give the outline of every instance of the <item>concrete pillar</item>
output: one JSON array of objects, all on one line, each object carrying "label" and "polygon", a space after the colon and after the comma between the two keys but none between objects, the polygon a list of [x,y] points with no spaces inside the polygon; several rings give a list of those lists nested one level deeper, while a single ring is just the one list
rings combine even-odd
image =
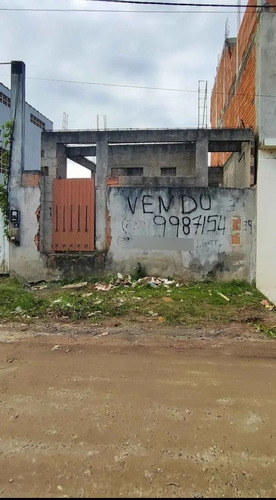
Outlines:
[{"label": "concrete pillar", "polygon": [[21,176],[24,169],[25,145],[25,64],[20,61],[12,61],[11,66],[11,118],[13,122],[13,131],[11,157],[11,161],[9,187],[9,196],[10,208],[17,208],[17,204],[15,188],[21,187]]},{"label": "concrete pillar", "polygon": [[199,135],[196,144],[196,186],[201,187],[208,187],[208,141],[206,133],[202,134],[201,135],[199,130]]},{"label": "concrete pillar", "polygon": [[107,223],[106,218],[107,202],[106,181],[108,169],[108,146],[107,133],[101,131],[98,135],[96,145],[96,164],[95,187],[96,192],[95,195],[96,200],[95,207],[95,222],[96,244],[96,250],[101,251],[105,251],[107,242],[106,240],[107,236]]},{"label": "concrete pillar", "polygon": [[58,158],[57,145],[56,141],[47,135],[47,133],[42,132],[41,137],[41,155],[42,153],[41,162],[41,167],[42,171],[53,178],[57,178],[58,164]]},{"label": "concrete pillar", "polygon": [[42,151],[41,165],[42,174],[41,181],[41,205],[40,228],[40,248],[42,252],[48,253],[52,253],[53,213],[53,179],[57,177],[58,167],[58,144],[50,137],[46,133],[42,132],[41,137],[41,153]]},{"label": "concrete pillar", "polygon": [[18,211],[18,219],[13,223],[10,219],[9,228],[10,241],[9,250],[10,269],[12,270],[18,257],[20,257],[20,252],[17,247],[20,243],[20,227],[22,224],[22,213],[25,207],[21,194],[22,175],[24,168],[25,146],[25,64],[20,61],[12,61],[11,66],[11,113],[12,127],[11,150],[10,173],[8,180],[8,199],[10,211]]},{"label": "concrete pillar", "polygon": [[67,178],[67,158],[66,145],[64,144],[57,144],[56,154],[57,160],[57,177],[64,179]]},{"label": "concrete pillar", "polygon": [[42,175],[41,180],[41,205],[40,228],[40,250],[47,254],[52,252],[52,245],[53,223],[53,216],[54,218],[53,209],[53,178],[49,176]]}]

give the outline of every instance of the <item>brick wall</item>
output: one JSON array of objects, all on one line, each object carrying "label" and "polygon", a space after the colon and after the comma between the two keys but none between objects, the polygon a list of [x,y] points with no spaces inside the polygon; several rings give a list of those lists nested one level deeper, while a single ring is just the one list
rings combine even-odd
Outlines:
[{"label": "brick wall", "polygon": [[[252,128],[257,131],[255,98],[256,90],[256,52],[255,37],[259,19],[259,12],[250,10],[249,6],[257,4],[255,0],[249,0],[247,8],[243,18],[238,37],[238,42],[234,39],[226,39],[222,53],[212,92],[211,101],[211,128],[223,127],[232,128]],[[213,153],[211,156],[211,162],[212,166],[218,166],[223,165],[230,155],[229,153]],[[237,71],[237,52],[239,62]],[[268,5],[275,2],[269,1]],[[272,9],[276,12],[276,6]]]}]

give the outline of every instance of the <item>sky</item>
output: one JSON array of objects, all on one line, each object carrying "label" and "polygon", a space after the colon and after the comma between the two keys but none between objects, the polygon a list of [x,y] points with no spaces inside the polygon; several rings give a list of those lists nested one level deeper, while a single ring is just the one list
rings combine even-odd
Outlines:
[{"label": "sky", "polygon": [[[0,63],[16,60],[25,62],[26,68],[26,101],[53,122],[54,131],[60,129],[131,128],[198,128],[198,112],[200,108],[200,122],[206,125],[202,117],[205,92],[207,88],[207,126],[209,126],[210,96],[226,33],[232,38],[237,35],[238,15],[236,8],[218,7],[219,4],[237,5],[237,0],[191,0],[190,3],[202,3],[205,7],[187,7],[181,6],[133,4],[90,0],[1,0],[0,13]],[[0,81],[10,89],[10,65],[0,64]],[[208,3],[217,4],[216,8],[208,7]],[[172,0],[177,4],[182,0]]]}]

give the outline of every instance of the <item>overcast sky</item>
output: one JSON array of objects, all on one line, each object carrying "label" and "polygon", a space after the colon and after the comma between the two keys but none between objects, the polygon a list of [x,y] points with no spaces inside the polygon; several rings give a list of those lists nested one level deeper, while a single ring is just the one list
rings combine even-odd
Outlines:
[{"label": "overcast sky", "polygon": [[[152,6],[89,0],[2,0],[0,10],[1,53],[0,62],[23,61],[26,66],[26,101],[54,122],[54,129],[62,129],[64,112],[68,115],[68,128],[73,129],[91,129],[97,127],[97,114],[100,128],[106,123],[107,128],[192,128],[198,126],[198,80],[207,81],[207,91],[211,92],[218,62],[225,36],[226,24],[230,36],[236,36],[237,26],[237,10],[229,8]],[[0,65],[0,81],[10,88],[10,66]],[[69,9],[61,12],[1,10],[6,9]],[[236,4],[235,0],[201,0],[203,4],[213,3]],[[145,87],[179,90],[153,90]],[[209,97],[208,93],[208,126],[209,122]]]}]

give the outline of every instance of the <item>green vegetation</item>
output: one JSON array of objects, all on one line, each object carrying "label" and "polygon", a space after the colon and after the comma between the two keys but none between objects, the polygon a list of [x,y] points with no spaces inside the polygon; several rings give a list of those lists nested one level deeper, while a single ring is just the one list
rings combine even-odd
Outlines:
[{"label": "green vegetation", "polygon": [[9,237],[8,229],[9,225],[9,214],[8,191],[8,181],[10,165],[11,147],[12,137],[13,121],[9,121],[1,126],[1,138],[2,138],[0,146],[1,150],[1,170],[4,171],[4,180],[3,184],[0,184],[0,211],[2,212],[4,225],[4,231],[7,238]]},{"label": "green vegetation", "polygon": [[0,318],[6,320],[13,320],[19,318],[29,319],[35,316],[42,317],[46,311],[46,305],[44,300],[35,296],[31,291],[15,279],[11,278],[1,278],[0,283]]},{"label": "green vegetation", "polygon": [[270,327],[267,326],[263,324],[256,324],[256,328],[257,332],[259,332],[263,333],[269,338],[276,339],[276,326]]},{"label": "green vegetation", "polygon": [[172,279],[125,277],[118,274],[119,278],[111,275],[100,282],[94,277],[84,282],[75,281],[70,283],[59,282],[43,283],[31,286],[20,282],[12,278],[0,278],[0,320],[5,321],[16,321],[31,322],[35,318],[61,319],[71,321],[83,320],[98,323],[108,318],[125,317],[130,321],[135,321],[142,317],[172,325],[180,324],[190,326],[202,326],[212,323],[226,324],[230,322],[249,323],[255,326],[256,330],[263,333],[270,338],[276,338],[276,316],[274,325],[265,326],[264,317],[269,315],[274,319],[274,307],[271,305],[269,312],[262,304],[264,297],[254,286],[242,281],[235,281],[224,283],[204,282],[200,283],[176,281]]}]

